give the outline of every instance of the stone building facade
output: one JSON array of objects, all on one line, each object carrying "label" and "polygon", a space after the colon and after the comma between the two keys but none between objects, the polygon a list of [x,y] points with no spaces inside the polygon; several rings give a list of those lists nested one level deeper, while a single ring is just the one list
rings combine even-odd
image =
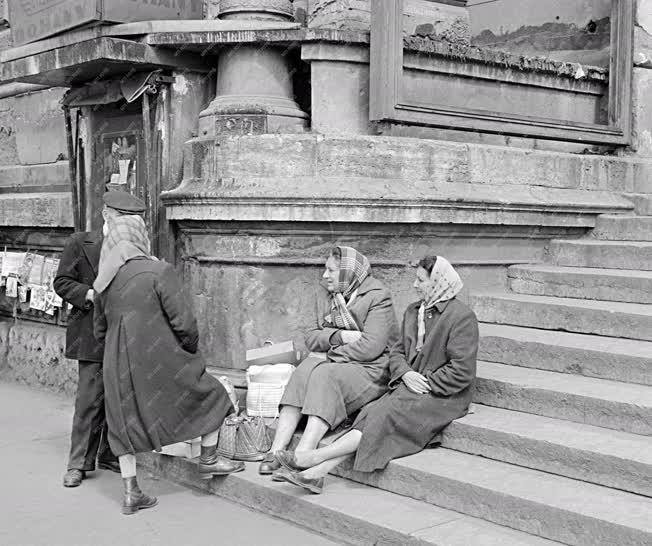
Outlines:
[{"label": "stone building facade", "polygon": [[[241,385],[245,350],[271,340],[293,339],[300,345],[312,311],[313,290],[329,248],[336,243],[353,245],[369,256],[377,276],[392,287],[398,314],[409,304],[412,273],[407,264],[429,251],[446,256],[460,269],[467,286],[467,300],[476,292],[505,290],[510,265],[545,262],[553,240],[590,236],[600,214],[633,213],[635,203],[649,203],[652,185],[652,0],[629,1],[633,43],[621,40],[620,85],[612,91],[613,73],[570,60],[550,63],[523,55],[473,47],[470,21],[474,12],[465,0],[405,0],[395,39],[403,41],[399,80],[407,100],[423,105],[436,98],[444,107],[423,106],[424,122],[413,107],[409,119],[374,116],[392,77],[373,32],[379,28],[369,0],[210,0],[204,7],[205,20],[138,21],[81,28],[19,46],[12,45],[11,16],[0,34],[3,81],[0,85],[0,245],[15,250],[30,250],[56,255],[72,230],[98,228],[101,195],[109,185],[122,186],[120,161],[127,161],[126,188],[148,200],[148,219],[159,255],[176,264],[193,299],[201,330],[203,349],[211,366],[226,371]],[[75,377],[73,364],[63,358],[65,313],[50,318],[1,295],[0,306],[0,375],[73,393]],[[607,129],[616,114],[624,129],[620,137]]]}]

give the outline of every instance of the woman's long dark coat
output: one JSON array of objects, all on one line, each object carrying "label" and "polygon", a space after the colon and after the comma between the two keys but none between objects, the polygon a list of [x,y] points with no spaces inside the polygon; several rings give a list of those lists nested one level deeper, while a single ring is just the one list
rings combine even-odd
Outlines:
[{"label": "woman's long dark coat", "polygon": [[[368,472],[384,468],[390,460],[419,452],[426,447],[439,432],[455,419],[465,415],[471,402],[476,369],[476,361],[478,346],[478,326],[476,317],[472,310],[460,301],[454,299],[437,305],[426,319],[426,333],[424,345],[420,353],[416,352],[418,310],[420,303],[411,304],[405,312],[401,338],[392,349],[390,356],[390,391],[363,409],[353,426],[363,433],[354,464],[354,470]],[[416,394],[409,390],[400,379],[410,369],[419,372],[428,379],[432,392],[427,394]]]},{"label": "woman's long dark coat", "polygon": [[218,381],[206,373],[204,361],[197,352],[198,334],[196,321],[184,297],[183,288],[173,268],[168,264],[147,259],[133,259],[124,264],[106,291],[97,298],[95,316],[95,336],[105,341],[104,368],[105,399],[111,449],[117,456],[159,449],[163,446],[194,438],[218,429],[226,415],[233,410],[227,392]]}]

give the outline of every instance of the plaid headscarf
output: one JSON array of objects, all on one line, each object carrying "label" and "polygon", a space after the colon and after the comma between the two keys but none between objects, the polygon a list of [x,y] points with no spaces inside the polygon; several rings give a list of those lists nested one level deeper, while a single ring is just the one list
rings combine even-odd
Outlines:
[{"label": "plaid headscarf", "polygon": [[450,300],[456,296],[461,290],[463,286],[463,282],[452,266],[445,258],[438,256],[436,262],[430,275],[430,279],[433,283],[419,309],[418,314],[418,333],[416,349],[418,352],[422,349],[425,338],[425,312],[433,307],[438,303]]},{"label": "plaid headscarf", "polygon": [[156,260],[151,254],[151,245],[143,218],[138,215],[125,215],[111,212],[106,218],[108,233],[104,238],[101,251],[98,274],[93,286],[96,293],[102,293],[111,283],[121,267],[129,260],[141,256]]},{"label": "plaid headscarf", "polygon": [[370,275],[370,264],[367,258],[352,247],[338,246],[341,253],[341,257],[338,282],[337,282],[331,295],[331,311],[324,319],[339,328],[361,331],[359,327],[347,306],[347,300],[350,305],[355,298],[358,289],[362,283]]}]

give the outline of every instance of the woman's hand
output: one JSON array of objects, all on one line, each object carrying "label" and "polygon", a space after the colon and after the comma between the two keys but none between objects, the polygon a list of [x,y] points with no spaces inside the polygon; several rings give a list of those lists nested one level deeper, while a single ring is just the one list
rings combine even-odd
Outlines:
[{"label": "woman's hand", "polygon": [[341,335],[342,343],[347,344],[356,342],[360,340],[362,336],[361,332],[353,330],[342,330]]},{"label": "woman's hand", "polygon": [[432,391],[427,379],[419,373],[415,371],[407,371],[401,378],[409,390],[415,393],[420,394],[425,394]]}]

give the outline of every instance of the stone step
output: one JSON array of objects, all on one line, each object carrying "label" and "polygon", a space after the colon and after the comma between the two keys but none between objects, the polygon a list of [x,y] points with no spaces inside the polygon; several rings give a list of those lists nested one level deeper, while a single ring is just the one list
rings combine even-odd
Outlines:
[{"label": "stone step", "polygon": [[618,215],[600,215],[597,220],[595,228],[592,233],[592,236],[600,240],[623,241],[652,241],[652,216]]},{"label": "stone step", "polygon": [[480,323],[480,335],[479,358],[486,361],[513,365],[625,382],[652,385],[652,342],[561,332],[494,324]]},{"label": "stone step", "polygon": [[652,306],[641,304],[597,301],[556,297],[497,292],[479,294],[470,296],[469,301],[479,320],[485,322],[537,328],[625,338],[652,341]]},{"label": "stone step", "polygon": [[509,286],[512,291],[525,294],[555,296],[561,297],[622,302],[643,303],[647,304],[652,303],[652,271],[602,269],[569,267],[548,265],[519,265],[508,268]]},{"label": "stone step", "polygon": [[474,404],[474,413],[453,422],[444,432],[442,443],[444,447],[588,482],[615,488],[652,497],[652,438],[644,436],[508,410]]},{"label": "stone step", "polygon": [[373,486],[424,501],[567,544],[578,546],[616,545],[639,546],[652,544],[652,499],[638,495],[451,450],[441,448],[427,451],[391,462],[385,471],[376,473],[355,473],[345,466],[336,471],[340,475]]},{"label": "stone step", "polygon": [[231,476],[204,481],[198,478],[196,461],[150,453],[138,455],[139,464],[160,477],[219,496],[261,512],[281,518],[318,532],[343,544],[355,545],[420,546],[497,546],[501,545],[526,546],[553,546],[558,543],[404,496],[332,476],[326,479],[326,488],[320,496],[312,495],[290,484],[273,482],[270,477],[257,475],[257,464],[248,463],[246,471]]},{"label": "stone step", "polygon": [[625,197],[634,204],[635,208],[635,213],[639,215],[648,216],[652,215],[652,194],[630,193],[632,194],[624,194],[624,198]]},{"label": "stone step", "polygon": [[652,387],[572,375],[494,363],[479,360],[474,401],[485,405],[623,431],[647,436],[652,435]]},{"label": "stone step", "polygon": [[605,268],[652,271],[652,242],[631,242],[588,240],[552,240],[550,247],[550,255],[552,262],[558,265],[567,266],[597,268]]}]

